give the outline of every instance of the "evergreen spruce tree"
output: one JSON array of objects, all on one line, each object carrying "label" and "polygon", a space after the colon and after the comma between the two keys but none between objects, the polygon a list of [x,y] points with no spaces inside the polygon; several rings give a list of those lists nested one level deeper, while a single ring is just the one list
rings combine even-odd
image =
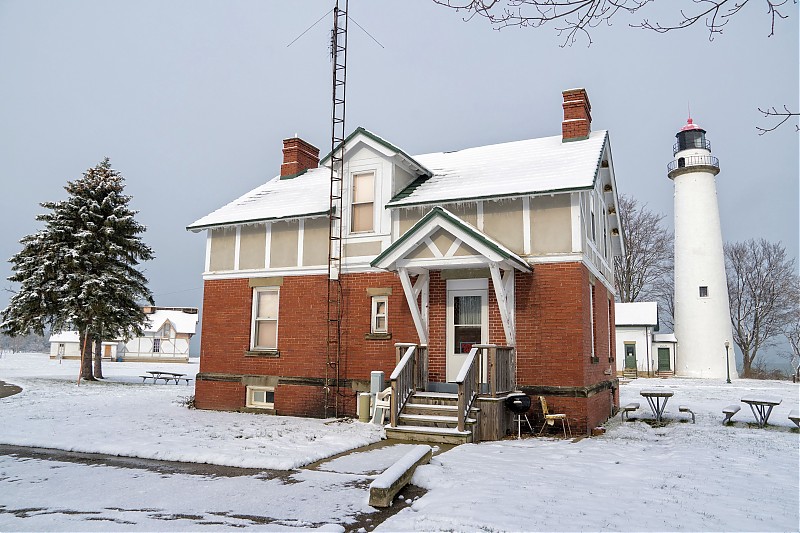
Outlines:
[{"label": "evergreen spruce tree", "polygon": [[65,201],[41,203],[50,212],[36,217],[46,225],[42,230],[21,240],[23,249],[11,259],[15,273],[8,279],[20,283],[20,289],[0,316],[0,329],[11,335],[20,335],[33,331],[42,335],[46,327],[56,331],[71,328],[79,331],[81,348],[84,352],[81,374],[84,379],[102,378],[101,353],[98,349],[94,372],[92,364],[93,340],[99,344],[103,339],[140,335],[146,318],[141,308],[141,301],[153,302],[146,278],[137,268],[140,262],[153,259],[153,252],[139,237],[147,229],[135,220],[135,212],[128,207],[131,198],[123,194],[124,178],[113,168],[107,158],[96,166],[86,171],[82,178],[68,183],[65,189],[69,195]]}]

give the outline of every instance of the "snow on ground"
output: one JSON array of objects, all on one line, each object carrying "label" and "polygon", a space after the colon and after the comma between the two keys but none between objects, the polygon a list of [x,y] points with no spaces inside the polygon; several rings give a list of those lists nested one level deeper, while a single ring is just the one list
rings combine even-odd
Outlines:
[{"label": "snow on ground", "polygon": [[236,477],[206,476],[178,473],[167,474],[146,470],[4,456],[0,455],[0,531],[214,531],[242,529],[265,531],[320,528],[339,532],[359,514],[374,513],[364,496],[367,482],[362,483],[354,476],[302,470],[283,479],[254,475]]},{"label": "snow on ground", "polygon": [[[798,387],[790,382],[738,380],[729,385],[720,380],[674,379],[637,379],[621,387],[621,404],[639,402],[642,408],[633,416],[639,420],[621,423],[619,416],[607,423],[607,435],[575,442],[553,439],[528,439],[459,446],[418,468],[411,482],[429,490],[425,496],[378,527],[382,531],[456,530],[463,531],[490,530],[581,531],[585,530],[646,531],[798,531],[800,505],[798,435],[787,413],[798,408]],[[774,409],[767,429],[758,429],[747,405],[738,403],[741,396],[755,393],[781,397],[783,402]],[[639,391],[664,386],[675,393],[666,406],[667,425],[655,428],[640,419],[653,416]],[[721,409],[730,404],[742,405],[731,426],[723,426]],[[697,424],[679,422],[689,417],[677,411],[679,405],[687,405],[697,414]]]},{"label": "snow on ground", "polygon": [[287,470],[380,440],[383,431],[374,425],[355,422],[335,422],[293,417],[277,417],[258,414],[218,412],[188,409],[180,403],[195,392],[193,385],[142,383],[140,376],[150,369],[184,373],[193,377],[198,371],[198,364],[111,362],[103,363],[106,380],[99,382],[84,382],[77,387],[78,360],[55,361],[42,354],[6,354],[0,360],[0,380],[22,386],[23,392],[0,401],[0,443],[23,446],[44,446],[62,450],[231,466]]},{"label": "snow on ground", "polygon": [[[642,405],[631,421],[609,420],[605,436],[572,441],[540,438],[463,445],[434,457],[431,464],[419,467],[412,481],[429,492],[380,525],[378,530],[525,531],[617,530],[622,531],[797,531],[800,523],[800,458],[798,433],[786,416],[798,406],[798,386],[788,382],[739,380],[729,385],[722,380],[672,379],[664,380],[638,379],[620,387],[621,403],[638,402]],[[192,386],[141,384],[141,371],[160,369],[194,374],[197,365],[110,363],[104,366],[110,382],[76,386],[77,362],[58,363],[39,355],[6,355],[0,358],[0,379],[23,386],[23,393],[0,400],[0,443],[49,447],[163,459],[286,469],[378,440],[381,430],[358,422],[326,424],[320,420],[187,410],[178,402],[192,393]],[[310,528],[332,524],[347,525],[373,511],[366,505],[368,480],[409,450],[405,445],[342,456],[322,465],[319,471],[288,472],[283,479],[264,475],[220,477],[171,473],[0,456],[0,530],[189,530]],[[652,417],[639,391],[661,386],[674,391],[666,409],[666,426],[654,427],[642,419]],[[756,428],[749,408],[738,400],[747,394],[781,397],[766,429]],[[731,426],[722,426],[722,409],[731,403],[743,406]],[[697,415],[697,424],[691,424],[677,406],[688,405]]]}]

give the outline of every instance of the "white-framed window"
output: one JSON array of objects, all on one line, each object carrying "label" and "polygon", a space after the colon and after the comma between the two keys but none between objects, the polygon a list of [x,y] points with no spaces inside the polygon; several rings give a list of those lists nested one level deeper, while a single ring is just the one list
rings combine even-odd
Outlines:
[{"label": "white-framed window", "polygon": [[591,357],[593,360],[596,356],[595,344],[596,340],[596,333],[595,329],[596,327],[595,304],[595,285],[590,283],[589,287],[589,291],[590,319],[591,341]]},{"label": "white-framed window", "polygon": [[274,387],[265,387],[247,386],[247,393],[246,406],[253,408],[274,409]]},{"label": "white-framed window", "polygon": [[370,232],[374,231],[374,204],[375,172],[368,172],[354,173],[352,177],[352,191],[351,224],[350,222],[351,233]]},{"label": "white-framed window", "polygon": [[388,296],[372,296],[371,323],[371,333],[388,333]]},{"label": "white-framed window", "polygon": [[164,338],[170,338],[171,336],[172,329],[170,321],[166,321],[163,326],[161,332],[161,337]]},{"label": "white-framed window", "polygon": [[277,287],[269,287],[265,288],[255,288],[253,292],[253,302],[251,332],[251,349],[256,350],[277,350],[277,344],[278,324],[279,290]]},{"label": "white-framed window", "polygon": [[157,337],[153,339],[153,345],[152,352],[155,353],[160,353],[161,351],[161,339]]}]

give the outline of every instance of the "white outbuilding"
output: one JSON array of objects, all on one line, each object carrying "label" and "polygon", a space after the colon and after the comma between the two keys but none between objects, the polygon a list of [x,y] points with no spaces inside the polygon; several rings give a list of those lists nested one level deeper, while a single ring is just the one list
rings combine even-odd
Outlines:
[{"label": "white outbuilding", "polygon": [[625,377],[654,376],[668,377],[674,374],[676,359],[677,341],[673,333],[659,333],[658,304],[654,302],[615,303],[616,355],[616,366],[617,374]]}]

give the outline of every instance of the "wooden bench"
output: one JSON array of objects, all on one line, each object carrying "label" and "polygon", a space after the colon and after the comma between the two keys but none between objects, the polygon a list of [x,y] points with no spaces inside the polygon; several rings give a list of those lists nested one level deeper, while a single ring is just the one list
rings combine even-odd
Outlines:
[{"label": "wooden bench", "polygon": [[688,406],[683,405],[679,406],[679,412],[690,413],[691,415],[693,425],[695,422],[695,415],[691,409]]},{"label": "wooden bench", "polygon": [[722,411],[725,416],[723,423],[724,424],[731,422],[733,417],[741,408],[739,405],[733,404],[724,408]]},{"label": "wooden bench", "polygon": [[794,422],[797,427],[800,428],[800,415],[797,410],[793,410],[789,413],[788,418],[793,422]]},{"label": "wooden bench", "polygon": [[375,507],[390,507],[396,494],[410,481],[417,466],[429,463],[432,456],[432,448],[427,445],[416,445],[396,462],[370,483],[369,505]]},{"label": "wooden bench", "polygon": [[641,405],[637,402],[627,404],[620,409],[622,420],[624,421],[627,416],[628,420],[630,417],[630,412],[638,410]]}]

